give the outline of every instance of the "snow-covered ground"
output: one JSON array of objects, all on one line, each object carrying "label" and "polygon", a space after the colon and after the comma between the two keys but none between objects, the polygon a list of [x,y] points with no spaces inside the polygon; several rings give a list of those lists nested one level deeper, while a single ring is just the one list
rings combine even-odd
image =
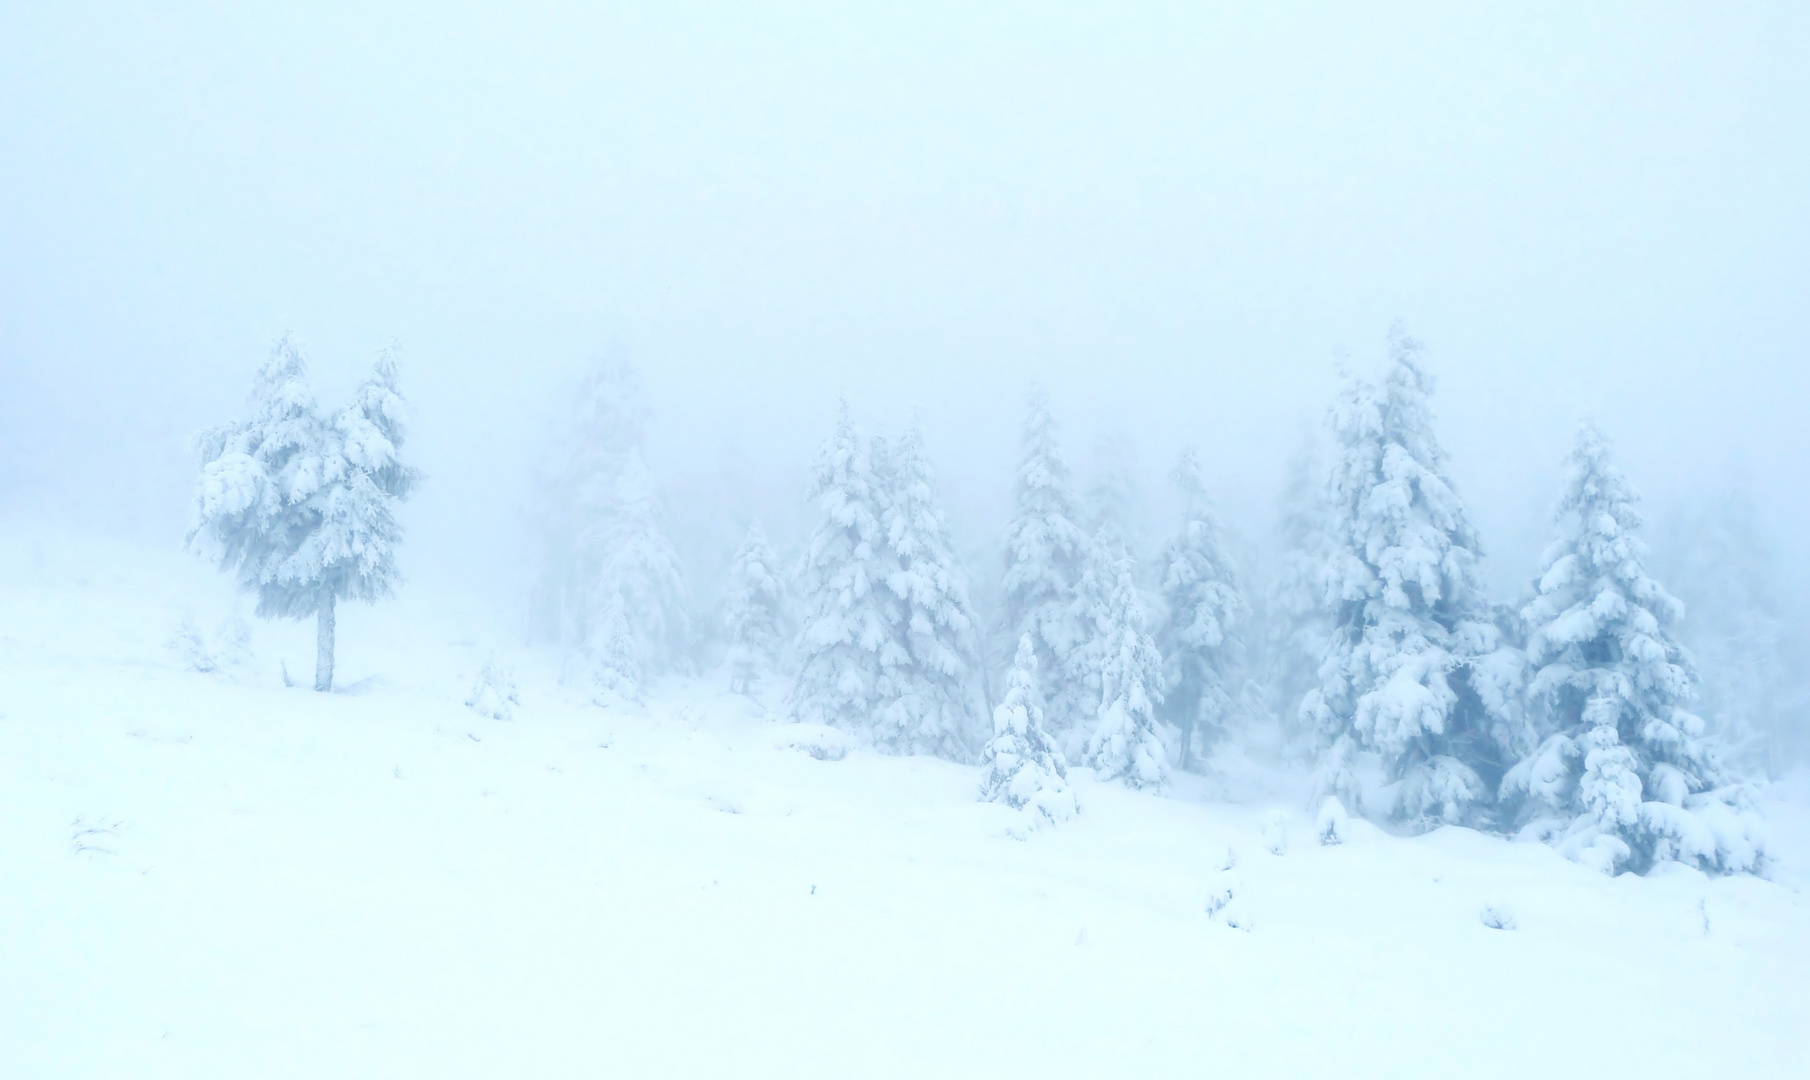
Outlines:
[{"label": "snow-covered ground", "polygon": [[[237,604],[224,580],[184,558],[14,527],[0,535],[0,1077],[44,1077],[1087,1076],[1798,1077],[1810,1075],[1810,785],[1779,786],[1766,807],[1777,865],[1769,879],[1709,879],[1689,869],[1608,879],[1535,846],[1453,829],[1402,839],[1355,822],[1345,845],[1317,845],[1311,815],[1293,797],[1228,805],[1191,777],[1166,799],[1077,778],[1082,816],[1020,840],[1011,811],[973,801],[978,769],[841,750],[832,733],[778,723],[756,705],[703,686],[676,686],[637,709],[587,707],[477,606],[427,608],[419,592],[382,607],[341,609],[339,693],[284,687],[282,665],[304,686],[313,670],[310,626],[256,623],[241,655],[221,630]],[[521,702],[513,721],[484,717],[463,705],[477,670],[494,656],[517,671]],[[218,672],[191,671],[194,655],[220,657]]]}]

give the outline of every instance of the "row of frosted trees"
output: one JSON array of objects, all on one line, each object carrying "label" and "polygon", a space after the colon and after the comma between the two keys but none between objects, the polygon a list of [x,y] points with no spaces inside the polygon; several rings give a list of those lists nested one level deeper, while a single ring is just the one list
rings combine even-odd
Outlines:
[{"label": "row of frosted trees", "polygon": [[[1140,569],[1110,489],[1082,508],[1044,398],[1033,394],[1023,434],[1003,555],[1000,610],[985,625],[974,609],[918,429],[891,441],[859,431],[845,407],[814,465],[811,494],[817,520],[801,555],[783,564],[756,527],[734,556],[723,620],[732,689],[782,685],[790,718],[838,728],[880,751],[982,763],[983,793],[1051,823],[1075,813],[1069,763],[1139,789],[1162,790],[1173,767],[1198,770],[1217,744],[1271,720],[1314,766],[1317,797],[1412,830],[1453,823],[1535,837],[1608,872],[1677,860],[1720,871],[1753,870],[1765,860],[1746,792],[1692,706],[1699,676],[1675,636],[1683,608],[1649,573],[1634,495],[1595,428],[1581,428],[1555,514],[1556,535],[1519,604],[1490,603],[1479,581],[1480,546],[1433,430],[1430,378],[1419,345],[1397,329],[1380,378],[1349,377],[1329,415],[1333,460],[1318,478],[1305,463],[1293,469],[1285,555],[1255,617],[1208,498],[1200,461],[1185,453],[1173,476],[1184,498],[1183,520],[1151,565]],[[317,618],[322,642],[317,687],[331,686],[334,601],[381,597],[395,584],[396,506],[419,479],[399,458],[403,413],[393,355],[385,353],[348,407],[325,414],[314,404],[300,351],[285,338],[259,373],[252,418],[207,435],[192,538],[258,596],[260,614]],[[539,569],[531,605],[536,632],[565,646],[570,676],[604,699],[636,699],[651,679],[688,669],[693,632],[683,574],[641,451],[646,419],[631,368],[607,364],[591,372],[540,479]],[[1011,656],[1005,671],[989,670],[988,655]]]},{"label": "row of frosted trees", "polygon": [[[993,743],[994,682],[1009,700],[1016,679],[1060,756],[1137,787],[1162,788],[1171,767],[1165,736],[1180,729],[1180,765],[1190,766],[1231,720],[1240,624],[1246,617],[1195,460],[1184,458],[1176,476],[1191,499],[1188,525],[1165,551],[1160,603],[1146,595],[1129,544],[1112,515],[1083,514],[1059,452],[1049,411],[1040,396],[1033,400],[1017,482],[1017,511],[1006,541],[1006,626],[983,626],[953,546],[921,434],[915,426],[893,441],[859,431],[846,407],[815,461],[810,494],[817,520],[801,554],[783,563],[756,526],[733,557],[723,619],[728,680],[740,692],[782,684],[789,717],[840,729],[883,751],[980,761]],[[570,675],[605,700],[636,699],[651,679],[689,669],[694,632],[679,558],[662,530],[660,506],[642,459],[645,418],[632,368],[610,363],[596,368],[579,389],[573,417],[541,475],[539,571],[532,604],[536,633],[565,646]],[[1022,636],[1030,642],[1027,662],[1006,673],[988,671],[989,644],[1002,643],[1008,656]]]},{"label": "row of frosted trees", "polygon": [[[1597,428],[1584,425],[1568,458],[1551,541],[1521,602],[1492,604],[1479,581],[1480,544],[1434,432],[1430,377],[1419,344],[1396,329],[1380,378],[1350,377],[1329,414],[1334,460],[1291,524],[1291,548],[1269,593],[1261,636],[1221,539],[1197,459],[1185,454],[1174,476],[1186,498],[1183,527],[1160,551],[1148,596],[1126,540],[1109,516],[1086,527],[1045,403],[1034,397],[1025,429],[1004,556],[1003,610],[993,633],[1017,647],[989,728],[978,719],[989,690],[979,628],[951,550],[917,434],[894,445],[861,436],[845,413],[819,458],[814,492],[821,518],[795,575],[783,574],[757,534],[738,556],[728,624],[739,686],[784,664],[787,581],[799,594],[790,706],[794,718],[839,726],[890,752],[933,754],[987,765],[986,793],[1059,821],[1049,803],[1072,808],[1065,763],[1078,762],[1137,788],[1161,789],[1172,763],[1191,768],[1233,727],[1270,707],[1314,765],[1317,796],[1407,829],[1460,824],[1549,841],[1573,858],[1611,872],[1676,860],[1723,872],[1757,869],[1765,858],[1747,787],[1725,762],[1722,743],[1691,710],[1699,675],[1675,636],[1683,608],[1649,573],[1635,496]],[[1261,672],[1246,654],[1255,635]]]},{"label": "row of frosted trees", "polygon": [[1690,712],[1698,675],[1674,634],[1683,608],[1648,572],[1635,493],[1615,466],[1604,435],[1586,424],[1570,454],[1555,517],[1556,535],[1541,559],[1529,596],[1519,605],[1490,604],[1477,579],[1480,546],[1462,501],[1449,481],[1431,421],[1431,383],[1418,344],[1397,329],[1381,380],[1351,379],[1331,413],[1336,452],[1319,521],[1304,543],[1321,600],[1313,615],[1323,621],[1321,661],[1297,713],[1316,749],[1318,788],[1371,816],[1422,828],[1449,822],[1503,830],[1556,843],[1567,855],[1609,871],[1675,860],[1723,871],[1753,870],[1765,859],[1745,786],[1730,774],[1702,719]]}]

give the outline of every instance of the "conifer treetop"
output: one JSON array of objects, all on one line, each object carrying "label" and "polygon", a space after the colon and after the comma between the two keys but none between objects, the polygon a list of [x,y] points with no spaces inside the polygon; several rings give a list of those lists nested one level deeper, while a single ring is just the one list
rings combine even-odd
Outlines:
[{"label": "conifer treetop", "polygon": [[1482,548],[1461,500],[1444,475],[1445,455],[1434,433],[1430,395],[1435,384],[1422,359],[1423,346],[1398,323],[1389,332],[1389,362],[1380,383],[1351,379],[1335,405],[1330,421],[1341,447],[1328,488],[1329,503],[1338,510],[1334,522],[1346,531],[1329,567],[1332,600],[1361,603],[1374,599],[1392,608],[1433,610],[1448,627],[1457,618],[1475,614],[1481,603],[1475,567]]},{"label": "conifer treetop", "polygon": [[1047,396],[1040,388],[1033,388],[1022,436],[1020,460],[1014,484],[1014,516],[1006,536],[1006,571],[1003,583],[1014,627],[1039,603],[1064,597],[1073,583],[1064,573],[1085,556],[1089,540],[1079,524],[1081,515],[1070,472],[1059,451],[1056,423],[1049,410]]}]

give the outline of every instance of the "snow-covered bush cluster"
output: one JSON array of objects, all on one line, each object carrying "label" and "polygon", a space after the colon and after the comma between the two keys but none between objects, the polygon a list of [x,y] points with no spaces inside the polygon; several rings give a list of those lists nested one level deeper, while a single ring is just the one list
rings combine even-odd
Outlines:
[{"label": "snow-covered bush cluster", "polygon": [[520,705],[514,672],[507,664],[493,658],[487,662],[478,670],[464,704],[480,715],[499,720],[513,720]]},{"label": "snow-covered bush cluster", "polygon": [[[528,618],[534,635],[562,651],[566,678],[599,704],[641,700],[661,678],[704,674],[839,758],[851,747],[980,765],[980,797],[1020,810],[1031,828],[1062,823],[1079,812],[1073,773],[1160,794],[1179,772],[1211,772],[1222,753],[1269,755],[1311,766],[1317,843],[1345,843],[1353,814],[1403,832],[1458,825],[1551,843],[1571,858],[1611,873],[1678,861],[1717,873],[1762,870],[1768,858],[1742,763],[1770,767],[1787,749],[1775,624],[1763,612],[1764,577],[1743,583],[1751,618],[1724,603],[1703,639],[1720,650],[1709,694],[1684,642],[1684,609],[1651,572],[1633,492],[1596,427],[1581,427],[1554,515],[1555,535],[1524,596],[1492,599],[1482,583],[1482,545],[1434,427],[1433,377],[1423,347],[1397,326],[1380,372],[1348,373],[1327,417],[1328,453],[1303,452],[1290,467],[1276,555],[1257,576],[1207,494],[1217,482],[1212,465],[1185,451],[1172,471],[1181,511],[1167,536],[1146,543],[1143,504],[1121,454],[1081,488],[1068,467],[1048,398],[1034,390],[1024,419],[999,561],[978,593],[956,542],[921,428],[890,438],[863,431],[845,401],[810,470],[807,531],[789,556],[749,520],[725,570],[720,611],[698,612],[645,453],[648,412],[633,368],[600,363],[582,383],[544,461],[535,497],[538,555]],[[192,536],[258,596],[260,614],[321,618],[323,685],[331,684],[332,601],[381,597],[396,582],[394,506],[418,479],[397,457],[402,435],[393,356],[386,353],[351,405],[328,417],[316,410],[298,348],[285,337],[258,375],[252,419],[208,435]],[[505,719],[517,709],[512,675],[492,664],[479,673],[466,704]],[[176,644],[198,671],[217,661],[192,631]],[[1284,851],[1288,832],[1279,818],[1265,846]],[[1759,564],[1730,554],[1715,566]]]},{"label": "snow-covered bush cluster", "polygon": [[251,628],[242,617],[235,615],[226,619],[211,633],[204,631],[192,618],[185,616],[179,622],[169,641],[170,647],[187,670],[205,674],[237,675],[252,665]]}]

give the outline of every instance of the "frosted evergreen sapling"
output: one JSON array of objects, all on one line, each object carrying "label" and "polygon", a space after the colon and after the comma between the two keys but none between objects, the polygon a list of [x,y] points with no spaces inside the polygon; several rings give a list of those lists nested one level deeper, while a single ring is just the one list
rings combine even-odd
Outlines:
[{"label": "frosted evergreen sapling", "polygon": [[983,801],[997,801],[1024,811],[1032,826],[1062,823],[1080,811],[1073,790],[1068,786],[1066,761],[1045,730],[1036,681],[1037,660],[1034,642],[1028,633],[1022,636],[1007,678],[1004,696],[993,712],[993,735],[984,748],[981,761],[983,774],[980,797]]}]

